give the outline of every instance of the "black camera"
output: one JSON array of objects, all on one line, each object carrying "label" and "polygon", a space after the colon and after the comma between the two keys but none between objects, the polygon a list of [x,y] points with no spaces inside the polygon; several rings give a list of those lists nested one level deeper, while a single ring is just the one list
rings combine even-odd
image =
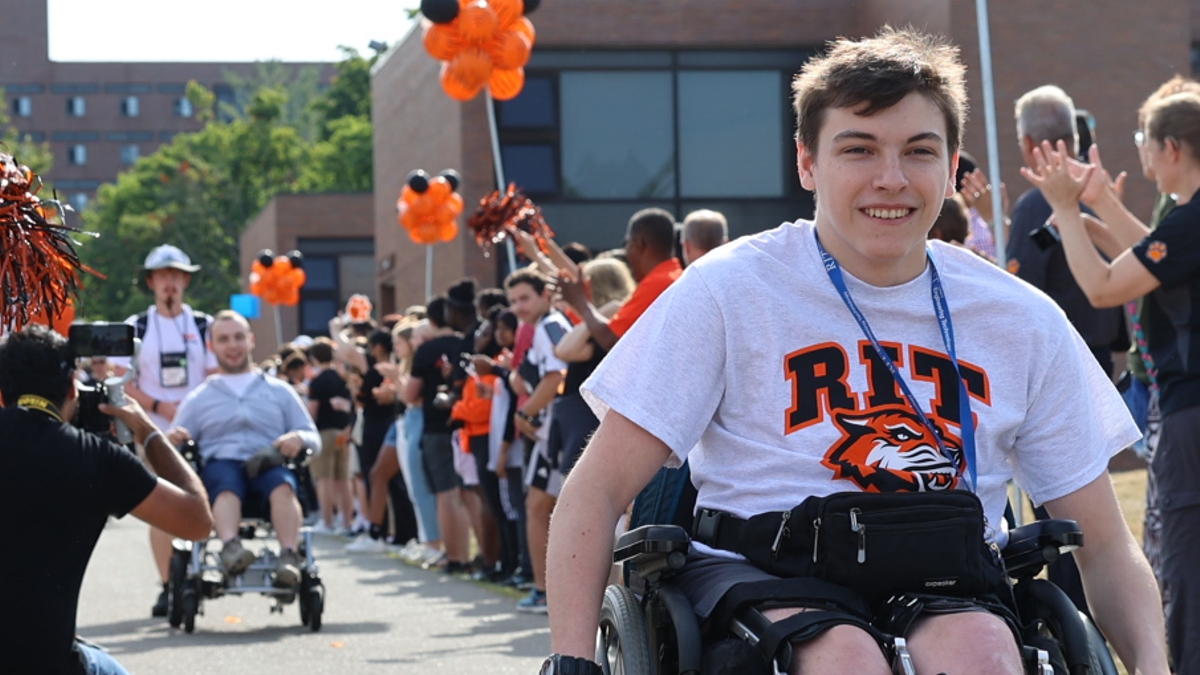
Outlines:
[{"label": "black camera", "polygon": [[[73,323],[69,329],[68,342],[76,357],[136,357],[139,343],[135,337],[133,326],[125,323],[98,323]],[[89,385],[77,384],[78,396],[75,416],[72,420],[73,425],[91,433],[102,434],[108,432],[112,419],[99,410],[99,403],[108,403],[115,406],[123,405],[125,401],[123,387],[132,377],[134,372],[132,368],[122,376],[97,380]],[[117,425],[117,440],[122,443],[132,442],[132,433],[118,420]]]}]

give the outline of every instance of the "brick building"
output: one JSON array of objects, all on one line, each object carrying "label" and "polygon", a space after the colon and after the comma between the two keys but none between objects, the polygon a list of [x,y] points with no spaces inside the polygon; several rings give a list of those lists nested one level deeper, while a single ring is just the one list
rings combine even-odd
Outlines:
[{"label": "brick building", "polygon": [[[251,76],[257,67],[252,63],[71,63],[50,61],[48,53],[48,13],[46,0],[32,0],[20,3],[19,11],[6,11],[0,25],[0,86],[4,91],[3,103],[14,127],[39,142],[48,141],[56,162],[51,177],[60,195],[82,211],[101,183],[113,181],[120,171],[181,132],[200,130],[201,126],[184,96],[187,83],[193,79],[214,91],[219,99],[231,100],[235,92],[225,81],[226,73]],[[333,73],[332,64],[293,64],[287,67],[321,66],[325,80]]]},{"label": "brick building", "polygon": [[[975,3],[964,0],[700,0],[649,3],[639,0],[548,0],[530,17],[538,32],[522,95],[495,106],[505,178],[526,188],[563,241],[577,240],[600,249],[620,246],[628,216],[643,206],[663,206],[680,218],[693,208],[714,208],[728,215],[733,236],[750,233],[811,213],[811,197],[797,186],[788,84],[804,59],[833,37],[870,35],[884,24],[913,25],[944,34],[961,47],[968,69],[972,114],[964,139],[965,148],[984,164],[987,158]],[[1138,105],[1157,85],[1174,74],[1192,72],[1192,47],[1200,35],[1200,0],[1059,0],[993,0],[989,5],[1001,171],[1014,201],[1028,186],[1020,176],[1012,104],[1021,93],[1045,83],[1059,84],[1098,119],[1097,133],[1108,167],[1131,172],[1126,197],[1135,213],[1148,214],[1154,187],[1142,178],[1131,138]],[[460,105],[440,90],[438,64],[424,52],[419,29],[400,41],[378,62],[373,75],[373,118],[376,126],[374,212],[379,303],[386,312],[424,300],[425,250],[411,242],[396,221],[396,200],[408,171],[456,168],[464,177],[461,191],[470,212],[479,198],[496,188],[485,97]],[[434,248],[433,288],[436,293],[466,274],[492,285],[503,275],[503,256],[484,257],[468,235]]]}]

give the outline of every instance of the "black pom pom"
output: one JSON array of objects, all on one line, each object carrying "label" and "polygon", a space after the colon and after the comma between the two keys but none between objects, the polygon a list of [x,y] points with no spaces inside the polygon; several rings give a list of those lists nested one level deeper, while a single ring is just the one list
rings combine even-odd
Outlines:
[{"label": "black pom pom", "polygon": [[287,258],[291,263],[293,268],[298,269],[303,269],[304,257],[302,253],[296,249],[287,253]]},{"label": "black pom pom", "polygon": [[524,0],[524,16],[536,11],[540,5],[541,0]]},{"label": "black pom pom", "polygon": [[420,7],[420,11],[426,18],[435,23],[443,24],[452,22],[458,16],[459,10],[459,5],[458,0],[421,0]]},{"label": "black pom pom", "polygon": [[459,173],[452,169],[448,169],[438,174],[442,177],[445,178],[450,185],[452,190],[457,190],[461,182],[461,177]]},{"label": "black pom pom", "polygon": [[258,262],[264,267],[269,267],[273,264],[274,258],[273,252],[269,249],[265,249],[260,251],[257,257]]},{"label": "black pom pom", "polygon": [[406,182],[410,189],[419,194],[425,193],[429,186],[429,176],[425,171],[418,169],[409,174]]}]

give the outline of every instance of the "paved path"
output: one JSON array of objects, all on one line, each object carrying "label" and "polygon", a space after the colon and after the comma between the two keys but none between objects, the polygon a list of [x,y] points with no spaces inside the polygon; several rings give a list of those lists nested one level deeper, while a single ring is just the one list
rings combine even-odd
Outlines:
[{"label": "paved path", "polygon": [[385,555],[345,555],[341,538],[316,536],[316,553],[327,594],[323,629],[315,634],[300,624],[297,604],[287,605],[282,614],[270,614],[271,600],[260,596],[230,596],[206,602],[193,634],[169,628],[165,620],[148,617],[157,588],[148,546],[147,526],[131,517],[111,523],[102,535],[84,581],[78,616],[78,634],[107,648],[134,675],[271,675],[387,673],[473,673],[533,675],[550,649],[547,617],[515,613],[515,595],[507,595],[494,588],[412,567]]}]

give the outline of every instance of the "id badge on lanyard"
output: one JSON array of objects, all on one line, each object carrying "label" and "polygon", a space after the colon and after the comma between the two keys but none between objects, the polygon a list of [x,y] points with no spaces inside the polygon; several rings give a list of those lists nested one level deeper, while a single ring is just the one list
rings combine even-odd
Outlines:
[{"label": "id badge on lanyard", "polygon": [[188,387],[188,364],[186,352],[160,353],[160,377],[161,385],[166,388]]}]

